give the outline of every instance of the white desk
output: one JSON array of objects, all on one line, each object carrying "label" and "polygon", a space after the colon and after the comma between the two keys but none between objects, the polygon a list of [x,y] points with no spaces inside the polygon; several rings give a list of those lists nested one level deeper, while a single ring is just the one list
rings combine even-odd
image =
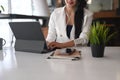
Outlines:
[{"label": "white desk", "polygon": [[85,48],[81,48],[82,52],[82,56],[81,60],[77,61],[63,60],[49,60],[45,58],[50,54],[39,54],[23,52],[16,52],[12,49],[5,49],[4,52],[4,59],[0,61],[0,80],[120,80],[120,47],[107,47],[105,50],[105,57],[101,58],[93,58],[91,55],[91,51],[89,47],[83,47]]}]

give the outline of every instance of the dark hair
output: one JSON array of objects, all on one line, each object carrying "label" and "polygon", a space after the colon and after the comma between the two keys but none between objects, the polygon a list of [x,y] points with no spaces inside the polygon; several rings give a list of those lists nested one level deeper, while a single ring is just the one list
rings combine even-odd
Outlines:
[{"label": "dark hair", "polygon": [[75,38],[79,38],[80,32],[81,34],[81,29],[83,24],[84,18],[84,8],[88,7],[87,6],[86,0],[77,0],[77,4],[76,8],[74,21],[75,23]]},{"label": "dark hair", "polygon": [[61,0],[61,6],[64,6],[65,5],[65,1],[63,0]]}]

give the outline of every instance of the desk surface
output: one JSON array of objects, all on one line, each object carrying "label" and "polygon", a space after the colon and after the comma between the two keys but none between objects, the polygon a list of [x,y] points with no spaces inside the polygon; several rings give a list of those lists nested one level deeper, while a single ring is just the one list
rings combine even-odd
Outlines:
[{"label": "desk surface", "polygon": [[120,47],[106,47],[105,50],[105,57],[101,58],[93,58],[91,54],[91,51],[89,47],[84,47],[80,49],[82,51],[82,55],[81,60],[78,61],[62,60],[51,59],[51,60],[46,59],[49,54],[39,54],[23,52],[15,52],[13,48],[7,48],[2,51],[4,52],[0,52],[0,54],[3,53],[4,58],[0,60],[0,80],[120,80]]}]

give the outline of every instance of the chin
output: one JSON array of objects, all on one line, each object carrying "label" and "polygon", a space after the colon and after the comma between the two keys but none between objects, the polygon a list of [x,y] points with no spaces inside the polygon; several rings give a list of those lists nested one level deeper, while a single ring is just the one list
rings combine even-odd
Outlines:
[{"label": "chin", "polygon": [[73,8],[75,6],[73,5],[67,5],[71,8]]}]

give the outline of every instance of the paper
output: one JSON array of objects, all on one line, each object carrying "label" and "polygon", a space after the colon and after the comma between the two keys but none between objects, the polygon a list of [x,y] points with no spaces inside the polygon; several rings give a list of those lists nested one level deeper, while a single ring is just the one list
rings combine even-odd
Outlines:
[{"label": "paper", "polygon": [[75,50],[74,52],[70,53],[60,53],[60,50],[57,50],[53,52],[47,59],[62,59],[75,60],[79,60],[81,57],[81,51],[79,51]]}]

